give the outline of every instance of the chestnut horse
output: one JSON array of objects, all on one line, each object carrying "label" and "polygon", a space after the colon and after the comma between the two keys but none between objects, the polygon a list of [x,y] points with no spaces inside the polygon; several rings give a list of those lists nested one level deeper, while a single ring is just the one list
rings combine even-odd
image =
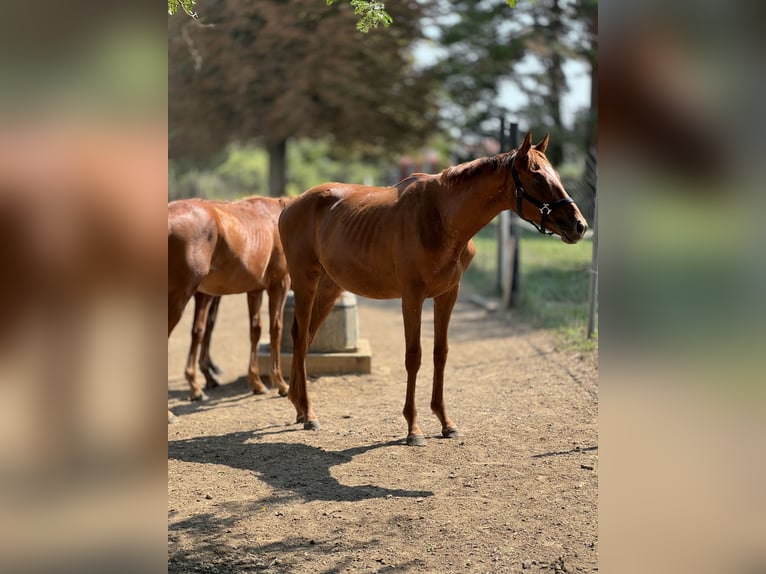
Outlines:
[{"label": "chestnut horse", "polygon": [[[191,389],[191,400],[203,400],[205,396],[195,379],[195,359],[203,338],[210,308],[217,295],[247,293],[250,322],[251,351],[248,381],[254,394],[267,392],[258,372],[257,349],[261,333],[260,308],[264,291],[268,292],[270,324],[271,357],[269,379],[272,388],[277,388],[283,397],[289,389],[282,376],[279,350],[282,330],[282,316],[290,281],[277,225],[278,217],[288,200],[263,197],[251,197],[235,202],[210,201],[201,199],[178,200],[168,204],[168,337],[178,322],[189,299],[196,294],[195,313],[192,331],[192,347],[185,375]],[[207,388],[218,386],[218,381],[206,372]]]},{"label": "chestnut horse", "polygon": [[413,174],[394,187],[383,188],[330,182],[309,189],[287,206],[278,221],[295,295],[293,331],[294,349],[289,397],[305,430],[320,429],[306,389],[306,353],[322,322],[326,318],[342,288],[365,297],[378,299],[401,298],[405,334],[407,385],[403,414],[408,424],[407,445],[425,445],[425,439],[417,421],[415,401],[416,376],[421,363],[420,328],[424,299],[434,298],[434,371],[431,408],[441,423],[443,437],[456,437],[459,431],[446,412],[443,396],[443,379],[448,350],[447,328],[458,295],[460,280],[476,251],[471,238],[503,209],[512,209],[544,233],[557,233],[565,243],[574,244],[583,237],[588,227],[579,209],[565,191],[559,177],[544,155],[549,136],[533,146],[528,133],[519,149],[451,167],[435,175]]}]

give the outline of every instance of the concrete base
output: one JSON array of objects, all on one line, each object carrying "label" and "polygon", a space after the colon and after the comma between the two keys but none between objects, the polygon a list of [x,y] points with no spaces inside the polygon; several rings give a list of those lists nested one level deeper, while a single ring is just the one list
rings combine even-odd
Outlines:
[{"label": "concrete base", "polygon": [[[359,339],[356,350],[352,351],[332,352],[309,352],[307,356],[307,375],[312,376],[350,374],[371,374],[371,347],[369,341],[365,339]],[[260,343],[258,351],[258,364],[261,375],[267,375],[269,371],[270,352],[268,343]],[[288,381],[293,357],[292,352],[282,351],[281,356],[283,375]]]}]

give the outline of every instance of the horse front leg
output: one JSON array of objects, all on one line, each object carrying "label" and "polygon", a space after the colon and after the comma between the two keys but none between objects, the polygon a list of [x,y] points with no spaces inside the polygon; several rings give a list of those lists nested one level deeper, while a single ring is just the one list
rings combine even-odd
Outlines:
[{"label": "horse front leg", "polygon": [[289,388],[283,377],[281,365],[281,355],[280,351],[283,327],[283,315],[285,303],[290,282],[288,275],[285,278],[268,292],[269,298],[270,342],[270,373],[269,371],[270,384],[272,388],[277,388],[280,396],[287,395]]},{"label": "horse front leg", "polygon": [[449,349],[448,342],[448,327],[451,316],[459,291],[459,285],[456,285],[453,289],[442,295],[434,298],[434,348],[433,352],[434,370],[431,404],[431,409],[441,422],[442,426],[442,436],[446,438],[453,438],[459,435],[458,428],[447,415],[443,393],[444,379],[444,373]]},{"label": "horse front leg", "polygon": [[[222,369],[215,363],[210,356],[210,349],[212,333],[216,322],[221,296],[214,296],[210,305],[208,312],[206,326],[201,345],[200,356],[198,365],[206,380],[206,390],[220,386],[221,381],[219,377],[222,373]],[[195,299],[200,294],[195,294]]]},{"label": "horse front leg", "polygon": [[416,380],[418,371],[421,363],[422,353],[420,341],[421,319],[424,297],[404,295],[402,299],[402,307],[405,336],[406,351],[405,356],[405,365],[407,373],[407,382],[406,397],[403,414],[408,424],[408,432],[406,443],[410,446],[426,446],[425,438],[417,422],[417,411],[415,401]]},{"label": "horse front leg", "polygon": [[185,377],[191,390],[190,400],[197,401],[205,400],[207,397],[196,381],[196,365],[202,339],[204,335],[207,321],[207,314],[212,300],[212,296],[203,294],[199,294],[199,298],[195,293],[195,302],[194,315],[191,332],[191,343],[185,370]]},{"label": "horse front leg", "polygon": [[250,339],[251,343],[250,362],[248,372],[248,382],[253,394],[263,394],[267,392],[267,388],[263,383],[260,378],[258,363],[258,347],[261,335],[261,319],[260,310],[262,302],[263,290],[255,290],[247,293],[247,297],[250,327]]}]

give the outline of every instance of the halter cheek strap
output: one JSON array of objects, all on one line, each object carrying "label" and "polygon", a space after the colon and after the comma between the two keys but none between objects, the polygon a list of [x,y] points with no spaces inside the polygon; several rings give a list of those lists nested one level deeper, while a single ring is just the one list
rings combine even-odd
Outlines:
[{"label": "halter cheek strap", "polygon": [[[515,155],[511,159],[511,173],[514,183],[517,202],[517,213],[521,218],[530,223],[541,233],[547,235],[555,234],[546,230],[545,227],[546,219],[556,208],[569,203],[575,203],[571,197],[564,197],[551,204],[544,203],[526,192],[521,183],[514,163]],[[530,219],[526,219],[523,215],[523,200],[527,200],[538,208],[541,214],[540,226]]]}]

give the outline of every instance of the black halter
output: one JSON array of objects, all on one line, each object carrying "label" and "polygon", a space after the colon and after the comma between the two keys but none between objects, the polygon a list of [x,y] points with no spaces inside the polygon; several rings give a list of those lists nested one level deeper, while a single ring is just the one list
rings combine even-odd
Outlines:
[{"label": "black halter", "polygon": [[[541,202],[536,198],[527,193],[520,182],[519,177],[514,164],[515,154],[511,159],[511,173],[514,183],[517,202],[517,212],[518,216],[530,223],[541,233],[547,235],[553,235],[554,233],[545,230],[545,224],[547,216],[555,209],[560,206],[569,203],[575,203],[571,197],[564,197],[551,204]],[[523,200],[525,199],[537,207],[541,214],[541,219],[540,226],[531,220],[524,218],[522,213],[523,209]]]}]

